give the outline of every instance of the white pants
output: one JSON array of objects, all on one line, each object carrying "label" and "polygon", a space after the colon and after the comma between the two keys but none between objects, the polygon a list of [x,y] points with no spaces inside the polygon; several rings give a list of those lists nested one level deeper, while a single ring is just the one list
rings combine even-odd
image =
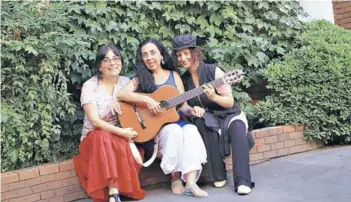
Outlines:
[{"label": "white pants", "polygon": [[202,164],[206,163],[207,159],[206,149],[201,136],[196,126],[192,124],[187,124],[182,127],[177,124],[168,124],[161,129],[158,135],[158,140],[159,148],[157,156],[162,159],[161,162],[161,168],[165,174],[168,174],[176,172],[181,172],[181,178],[186,181],[183,175],[196,170],[198,171],[196,179],[197,181],[202,171]]}]

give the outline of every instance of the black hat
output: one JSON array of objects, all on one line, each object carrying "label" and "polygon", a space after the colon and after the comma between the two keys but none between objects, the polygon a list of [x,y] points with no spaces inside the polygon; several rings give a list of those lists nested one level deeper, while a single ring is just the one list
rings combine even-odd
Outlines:
[{"label": "black hat", "polygon": [[196,37],[195,37],[190,34],[183,34],[185,35],[180,35],[174,38],[172,42],[172,46],[173,50],[177,51],[185,48],[195,48],[196,46]]}]

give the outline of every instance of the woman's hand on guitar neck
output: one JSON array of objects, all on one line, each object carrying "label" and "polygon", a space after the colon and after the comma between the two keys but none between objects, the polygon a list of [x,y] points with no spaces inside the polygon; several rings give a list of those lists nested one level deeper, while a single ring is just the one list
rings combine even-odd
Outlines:
[{"label": "woman's hand on guitar neck", "polygon": [[155,115],[159,113],[161,113],[165,111],[160,105],[161,104],[153,99],[154,98],[149,97],[149,98],[146,103],[147,106],[150,111]]}]

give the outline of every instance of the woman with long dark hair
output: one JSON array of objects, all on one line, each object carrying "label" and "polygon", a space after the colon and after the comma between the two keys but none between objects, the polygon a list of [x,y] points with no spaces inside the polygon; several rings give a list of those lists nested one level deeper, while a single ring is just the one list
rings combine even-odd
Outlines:
[{"label": "woman with long dark hair", "polygon": [[[180,194],[191,195],[197,197],[208,197],[207,193],[199,188],[196,183],[201,173],[202,168],[202,164],[206,162],[206,151],[202,140],[196,126],[180,119],[178,122],[165,125],[161,129],[158,134],[156,143],[159,145],[158,156],[161,160],[161,168],[165,174],[172,174],[172,180],[171,189],[173,194]],[[145,39],[139,46],[136,54],[136,76],[118,93],[118,99],[124,101],[138,103],[145,103],[153,114],[161,113],[164,111],[158,102],[149,97],[135,92],[152,93],[159,88],[165,85],[170,85],[178,89],[181,94],[185,91],[178,71],[173,64],[171,58],[166,49],[160,42],[155,39]],[[186,182],[185,188],[182,181]]]},{"label": "woman with long dark hair", "polygon": [[119,194],[124,195],[136,199],[143,199],[145,195],[145,191],[141,189],[138,174],[141,167],[134,159],[129,144],[130,140],[138,135],[132,128],[120,128],[116,113],[122,113],[117,100],[117,93],[129,82],[129,78],[119,75],[123,71],[122,58],[116,46],[112,45],[104,45],[99,48],[95,63],[98,70],[98,75],[94,76],[83,84],[81,96],[81,105],[85,111],[85,116],[82,133],[81,142],[79,146],[79,155],[73,158],[75,169],[81,185],[88,195],[96,201],[105,201],[116,202],[120,201]]}]

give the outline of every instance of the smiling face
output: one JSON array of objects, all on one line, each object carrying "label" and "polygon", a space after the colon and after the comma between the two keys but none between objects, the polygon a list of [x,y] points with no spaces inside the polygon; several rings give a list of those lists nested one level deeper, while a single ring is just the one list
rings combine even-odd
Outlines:
[{"label": "smiling face", "polygon": [[99,69],[103,77],[115,76],[119,75],[122,69],[122,60],[120,56],[116,56],[112,50],[109,50],[106,54],[103,60],[101,61]]},{"label": "smiling face", "polygon": [[184,49],[176,51],[176,58],[179,64],[180,65],[185,68],[188,69],[192,67],[194,65],[195,61],[195,57],[193,57],[191,52],[189,48],[184,48]]},{"label": "smiling face", "polygon": [[163,58],[163,57],[160,51],[157,46],[153,43],[147,43],[141,47],[141,53],[142,59],[146,67],[151,71],[153,71],[159,68],[161,68],[161,61]]}]

